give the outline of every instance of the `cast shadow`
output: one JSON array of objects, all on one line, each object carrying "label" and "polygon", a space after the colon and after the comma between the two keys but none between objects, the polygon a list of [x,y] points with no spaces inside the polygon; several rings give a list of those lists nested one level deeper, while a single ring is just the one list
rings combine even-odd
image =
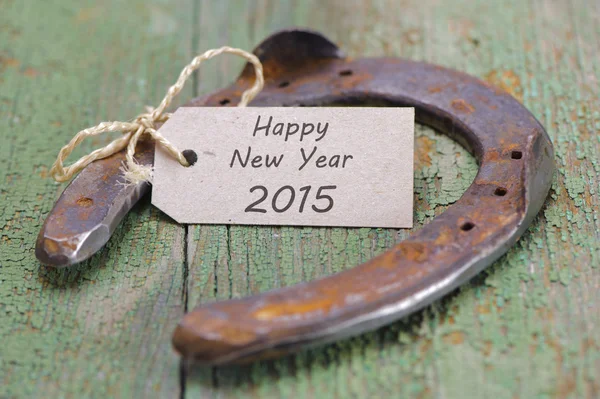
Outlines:
[{"label": "cast shadow", "polygon": [[[413,345],[418,345],[422,337],[421,331],[425,323],[430,323],[433,318],[444,323],[459,292],[455,290],[444,298],[425,308],[403,319],[373,331],[356,336],[313,348],[302,350],[296,353],[273,359],[254,361],[246,364],[209,367],[190,361],[184,362],[183,372],[186,385],[199,385],[212,389],[223,389],[232,390],[272,384],[283,379],[295,379],[303,375],[306,376],[319,370],[333,368],[349,364],[353,361],[352,357],[359,355],[356,350],[359,346],[361,354],[367,351],[374,351],[378,353],[383,353],[393,350],[399,353]],[[399,334],[404,337],[401,343],[398,338]]]}]

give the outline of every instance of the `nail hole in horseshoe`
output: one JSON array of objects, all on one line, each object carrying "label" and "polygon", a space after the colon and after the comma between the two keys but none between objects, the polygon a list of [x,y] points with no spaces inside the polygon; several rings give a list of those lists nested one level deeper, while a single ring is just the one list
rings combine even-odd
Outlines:
[{"label": "nail hole in horseshoe", "polygon": [[339,72],[339,76],[351,76],[353,73],[353,71],[351,70],[343,70]]},{"label": "nail hole in horseshoe", "polygon": [[224,98],[226,99],[223,99],[220,101],[219,102],[220,105],[226,105],[230,103],[230,100],[228,98]]},{"label": "nail hole in horseshoe", "polygon": [[476,226],[471,222],[466,222],[460,226],[461,230],[465,231],[469,231],[473,229]]},{"label": "nail hole in horseshoe", "polygon": [[279,83],[278,87],[280,88],[284,88],[288,86],[289,86],[290,82],[288,81],[284,81],[280,83]]},{"label": "nail hole in horseshoe", "polygon": [[197,162],[198,158],[198,157],[195,151],[193,150],[187,149],[183,151],[182,150],[182,154],[188,163],[189,165],[188,167],[193,165]]},{"label": "nail hole in horseshoe", "polygon": [[514,159],[521,159],[522,157],[522,152],[520,151],[512,151],[511,154],[511,158]]},{"label": "nail hole in horseshoe", "polygon": [[507,193],[507,189],[502,187],[497,187],[494,192],[494,195],[499,196],[505,196]]}]

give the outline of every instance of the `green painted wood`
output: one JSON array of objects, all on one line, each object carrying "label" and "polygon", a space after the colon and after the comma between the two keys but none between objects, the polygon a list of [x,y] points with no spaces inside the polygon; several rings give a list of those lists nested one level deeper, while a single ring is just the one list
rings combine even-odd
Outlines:
[{"label": "green painted wood", "polygon": [[[86,396],[147,397],[221,397],[577,398],[600,397],[600,234],[599,207],[600,109],[597,55],[600,49],[599,3],[582,0],[508,0],[504,2],[421,0],[250,1],[151,0],[57,1],[52,5],[30,0],[0,0],[0,216],[0,397],[77,397]],[[277,360],[236,367],[204,368],[187,364],[181,377],[178,360],[170,348],[170,333],[185,309],[216,299],[238,297],[315,278],[348,268],[385,250],[409,234],[406,230],[219,226],[180,227],[145,202],[130,215],[106,248],[91,261],[65,272],[40,268],[33,256],[33,244],[42,220],[61,188],[46,177],[48,168],[61,145],[77,130],[102,120],[133,117],[146,104],[155,104],[193,53],[224,44],[250,49],[274,30],[294,25],[307,26],[324,32],[352,56],[391,55],[424,60],[463,70],[508,90],[527,105],[546,127],[555,145],[559,169],[546,207],[520,242],[493,266],[453,294],[405,320],[361,336]],[[460,197],[476,173],[475,161],[463,148],[429,129],[416,129],[415,230]],[[242,61],[226,56],[207,63],[197,76],[196,87],[181,96],[186,98],[227,85],[238,73]],[[80,153],[102,143],[87,144]]]},{"label": "green painted wood", "polygon": [[[191,55],[193,21],[187,11],[192,5],[186,0],[168,2],[139,0],[98,2],[77,0],[56,1],[2,0],[0,6],[0,309],[0,397],[162,397],[177,396],[179,391],[179,358],[171,351],[170,334],[185,309],[182,300],[184,229],[153,208],[146,200],[129,215],[104,250],[88,262],[67,270],[54,270],[40,267],[33,254],[34,241],[45,216],[63,186],[54,183],[48,176],[48,170],[60,148],[79,130],[105,120],[128,119],[143,111],[146,104],[157,104]],[[80,155],[107,141],[100,138],[83,144]],[[193,95],[190,87],[185,96]]]},{"label": "green painted wood", "polygon": [[[550,198],[541,216],[518,244],[495,265],[449,297],[406,320],[362,336],[281,359],[239,367],[206,368],[187,366],[185,397],[359,397],[446,398],[591,398],[600,396],[599,308],[600,262],[598,207],[600,136],[597,55],[600,33],[593,21],[599,14],[598,2],[578,1],[390,1],[312,1],[296,2],[257,1],[242,10],[236,1],[202,2],[199,19],[204,34],[198,38],[197,50],[224,43],[249,48],[274,29],[295,25],[307,26],[324,32],[352,56],[389,55],[425,60],[469,72],[505,89],[524,102],[546,126],[556,146],[559,171]],[[277,227],[197,226],[189,228],[188,308],[213,300],[247,295],[308,280],[349,268],[379,253],[406,236],[409,232],[377,229],[330,229]],[[476,166],[472,157],[450,140],[426,128],[418,128],[416,141],[415,208],[416,230],[459,198],[475,175]],[[237,73],[239,63],[218,59],[219,69],[203,71],[199,88],[207,90],[223,86]],[[214,30],[213,26],[225,26],[230,29]]]}]

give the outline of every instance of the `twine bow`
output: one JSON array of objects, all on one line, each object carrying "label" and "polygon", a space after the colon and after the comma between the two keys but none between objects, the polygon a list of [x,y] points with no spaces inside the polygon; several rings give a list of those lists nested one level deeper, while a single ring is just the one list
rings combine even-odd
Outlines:
[{"label": "twine bow", "polygon": [[[157,130],[157,124],[166,122],[172,114],[164,112],[176,96],[180,93],[189,77],[204,61],[224,53],[234,54],[243,57],[254,66],[256,77],[254,84],[242,94],[238,107],[245,107],[262,89],[264,85],[263,67],[258,58],[252,54],[240,49],[225,46],[218,49],[211,49],[193,59],[182,71],[175,84],[168,89],[167,93],[157,108],[148,108],[146,113],[142,113],[130,122],[103,122],[95,126],[82,130],[75,135],[67,145],[62,148],[50,171],[50,175],[58,182],[63,182],[67,181],[93,161],[105,158],[122,150],[127,147],[124,178],[131,183],[138,183],[142,181],[151,181],[153,172],[152,167],[138,164],[134,157],[137,142],[144,133],[150,135],[157,145],[161,146],[183,166],[189,166],[188,162],[180,150],[176,147]],[[99,135],[104,133],[121,131],[124,135],[116,139],[104,147],[97,149],[79,159],[68,166],[64,166],[64,161],[72,152],[86,137]]]}]

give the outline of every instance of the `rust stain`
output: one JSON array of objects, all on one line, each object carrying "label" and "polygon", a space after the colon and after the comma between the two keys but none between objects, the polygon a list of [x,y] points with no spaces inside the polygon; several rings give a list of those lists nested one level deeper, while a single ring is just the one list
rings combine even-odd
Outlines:
[{"label": "rust stain", "polygon": [[475,107],[463,99],[453,99],[451,103],[452,108],[458,112],[465,113],[469,114],[475,111]]},{"label": "rust stain", "polygon": [[59,248],[58,244],[53,240],[47,239],[45,239],[44,242],[45,247],[49,253],[54,253],[58,252]]},{"label": "rust stain", "polygon": [[325,298],[323,299],[318,299],[311,301],[303,302],[285,303],[268,305],[256,311],[251,315],[256,319],[265,321],[284,316],[296,316],[317,311],[328,312],[333,305],[331,298]]},{"label": "rust stain", "polygon": [[91,198],[85,197],[80,197],[76,202],[79,206],[84,207],[88,207],[92,206],[94,202]]},{"label": "rust stain", "polygon": [[419,349],[419,351],[421,354],[425,354],[429,352],[432,346],[432,342],[431,339],[423,339]]},{"label": "rust stain", "polygon": [[415,242],[402,242],[397,245],[397,250],[401,253],[402,257],[408,260],[421,263],[428,259],[429,252],[428,247],[421,243]]},{"label": "rust stain", "polygon": [[72,250],[76,250],[77,248],[77,244],[73,242],[69,241],[64,241],[66,242],[62,243],[63,246]]},{"label": "rust stain", "polygon": [[443,338],[444,342],[448,344],[458,345],[463,343],[465,339],[465,335],[463,332],[459,331],[455,331],[445,335]]},{"label": "rust stain", "polygon": [[[435,246],[445,246],[454,242],[455,242],[456,238],[457,231],[454,227],[446,226],[440,226],[437,236],[434,241]],[[464,223],[466,221],[460,221],[459,225]]]},{"label": "rust stain", "polygon": [[554,59],[557,64],[562,60],[564,54],[564,50],[562,48],[558,48],[554,47],[553,49],[553,53]]},{"label": "rust stain", "polygon": [[488,357],[491,353],[493,348],[493,345],[491,341],[485,341],[484,344],[483,348],[483,352],[484,356]]},{"label": "rust stain", "polygon": [[478,305],[476,308],[476,312],[481,315],[485,314],[489,314],[491,313],[491,309],[489,305],[489,304],[487,305]]},{"label": "rust stain", "polygon": [[431,165],[432,160],[430,154],[435,146],[435,142],[427,136],[421,136],[417,138],[417,153],[416,151],[417,159],[417,163],[420,165],[432,166]]},{"label": "rust stain", "polygon": [[510,70],[493,70],[485,76],[485,80],[492,85],[501,90],[505,92],[510,94],[517,99],[522,102],[523,98],[523,90],[520,78],[514,71]]},{"label": "rust stain", "polygon": [[3,68],[6,67],[18,67],[20,64],[19,60],[15,59],[15,58],[0,56],[0,64]]},{"label": "rust stain", "polygon": [[456,82],[451,82],[449,83],[442,84],[438,85],[434,85],[427,88],[428,92],[432,94],[438,93],[448,89],[456,90]]},{"label": "rust stain", "polygon": [[402,40],[407,43],[411,45],[414,45],[419,43],[422,41],[421,36],[422,38],[421,33],[419,29],[410,29],[402,33]]},{"label": "rust stain", "polygon": [[484,104],[489,107],[489,108],[494,110],[498,108],[496,107],[498,106],[491,104],[490,99],[484,96],[478,95],[476,97],[478,101]]},{"label": "rust stain", "polygon": [[24,75],[28,77],[35,77],[39,75],[39,72],[35,69],[31,67],[27,67],[23,72],[23,76]]},{"label": "rust stain", "polygon": [[565,372],[561,371],[562,376],[558,382],[557,393],[557,398],[567,398],[572,397],[572,394],[576,391],[577,385],[575,377],[573,371]]}]

